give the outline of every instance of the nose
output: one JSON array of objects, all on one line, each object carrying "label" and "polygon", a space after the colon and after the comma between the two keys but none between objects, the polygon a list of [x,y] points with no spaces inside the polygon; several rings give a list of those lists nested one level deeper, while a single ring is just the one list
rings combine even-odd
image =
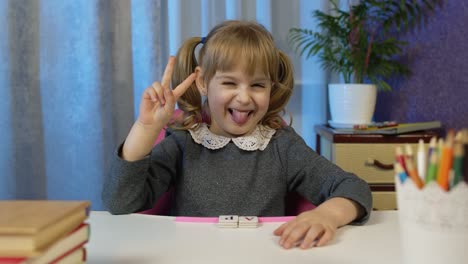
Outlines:
[{"label": "nose", "polygon": [[240,87],[237,91],[236,97],[236,101],[237,101],[242,104],[249,104],[251,99],[250,92],[248,87]]}]

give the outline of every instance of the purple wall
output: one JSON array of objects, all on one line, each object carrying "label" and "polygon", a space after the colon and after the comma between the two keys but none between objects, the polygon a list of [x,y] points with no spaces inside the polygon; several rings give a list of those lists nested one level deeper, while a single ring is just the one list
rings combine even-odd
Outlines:
[{"label": "purple wall", "polygon": [[411,77],[393,82],[393,91],[389,93],[379,92],[374,119],[378,121],[394,120],[401,123],[440,120],[444,128],[452,128],[456,129],[468,128],[468,0],[447,0],[444,6],[436,12],[424,26],[413,33],[407,35],[406,39],[411,43],[407,58],[412,72]]}]

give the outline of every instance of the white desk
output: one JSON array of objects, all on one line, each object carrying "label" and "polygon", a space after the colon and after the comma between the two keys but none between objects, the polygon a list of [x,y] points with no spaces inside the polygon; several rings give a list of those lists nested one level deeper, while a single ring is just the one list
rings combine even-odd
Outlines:
[{"label": "white desk", "polygon": [[346,226],[339,229],[333,241],[325,247],[315,248],[304,250],[297,248],[286,250],[278,246],[278,238],[271,233],[281,223],[267,223],[255,229],[223,229],[207,223],[175,223],[173,217],[156,216],[137,214],[113,216],[105,212],[91,212],[89,220],[91,227],[91,234],[90,241],[87,245],[88,263],[168,263],[173,264],[182,263],[223,264],[234,263],[239,264],[262,263],[305,263],[310,264],[335,263],[344,264],[387,263],[392,264],[401,263],[400,255],[398,216],[397,211],[374,211],[370,220],[365,226]]}]

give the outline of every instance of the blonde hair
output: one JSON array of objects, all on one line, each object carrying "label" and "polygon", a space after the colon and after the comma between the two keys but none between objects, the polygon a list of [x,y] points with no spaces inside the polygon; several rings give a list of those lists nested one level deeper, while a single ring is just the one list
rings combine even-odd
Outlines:
[{"label": "blonde hair", "polygon": [[[284,114],[286,105],[292,93],[294,84],[292,65],[287,55],[276,48],[272,35],[261,25],[255,22],[235,21],[226,21],[214,27],[206,37],[200,50],[198,63],[195,54],[195,48],[202,43],[202,38],[194,37],[185,41],[176,55],[176,63],[172,78],[172,87],[176,87],[192,73],[198,65],[203,69],[203,82],[208,83],[217,71],[229,71],[238,65],[239,57],[246,68],[246,73],[253,75],[258,67],[263,70],[265,75],[270,77],[273,84],[271,91],[269,107],[267,112],[260,122],[263,125],[276,129],[284,127],[285,123],[281,116]],[[184,118],[172,125],[181,129],[187,129],[197,125],[201,122],[210,122],[207,106],[202,105],[202,98],[194,82],[189,89],[178,99],[179,108],[184,111]]]}]

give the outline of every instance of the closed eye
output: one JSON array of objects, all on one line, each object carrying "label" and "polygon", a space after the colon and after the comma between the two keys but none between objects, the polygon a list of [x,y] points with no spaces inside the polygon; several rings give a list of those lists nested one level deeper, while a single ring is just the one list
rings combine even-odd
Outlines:
[{"label": "closed eye", "polygon": [[263,83],[256,83],[251,86],[255,87],[264,88],[267,86]]},{"label": "closed eye", "polygon": [[232,86],[236,84],[233,82],[222,82],[222,85]]}]

